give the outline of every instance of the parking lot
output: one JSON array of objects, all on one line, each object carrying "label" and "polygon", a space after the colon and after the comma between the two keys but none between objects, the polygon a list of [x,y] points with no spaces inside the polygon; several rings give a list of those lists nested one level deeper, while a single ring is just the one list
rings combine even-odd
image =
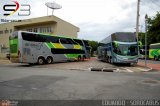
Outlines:
[{"label": "parking lot", "polygon": [[[141,72],[150,71],[151,69],[150,67],[146,68],[141,65],[142,66],[138,65],[131,65],[131,66],[124,64],[111,64],[104,62],[103,62],[99,60],[95,57],[92,57],[91,59],[83,61],[77,62],[62,62],[50,64],[40,65],[30,65],[26,64],[12,63],[10,61],[6,60],[0,61],[0,64],[9,65],[11,65],[15,67],[19,66],[21,67],[25,66],[29,67],[44,68],[56,69],[69,70],[86,71],[91,71],[93,69],[96,71],[107,70],[105,69],[109,70],[113,70],[113,72]],[[142,62],[141,63],[142,65]]]},{"label": "parking lot", "polygon": [[110,70],[113,70],[113,72],[144,72],[152,70],[152,68],[146,68],[142,66],[136,65],[132,65],[130,66],[126,64],[110,64],[99,60],[95,57],[92,57],[91,59],[79,62],[61,62],[52,64],[42,65],[35,65],[31,67],[36,67],[51,68],[57,69],[70,70],[88,71],[91,71],[93,69],[94,71],[109,70],[110,73]]},{"label": "parking lot", "polygon": [[[9,99],[13,100],[17,99],[24,100],[75,100],[84,99],[90,100],[113,99],[159,99],[159,92],[160,86],[159,75],[160,75],[159,71],[143,72],[149,70],[149,68],[145,68],[137,65],[137,66],[116,65],[112,65],[98,60],[94,57],[89,60],[85,60],[84,62],[64,62],[45,65],[31,65],[15,63],[11,63],[7,60],[0,60],[0,98],[5,99]],[[103,71],[107,69],[114,69],[113,72],[98,72],[98,69],[104,69]],[[90,70],[97,67],[97,71],[93,72]]]}]

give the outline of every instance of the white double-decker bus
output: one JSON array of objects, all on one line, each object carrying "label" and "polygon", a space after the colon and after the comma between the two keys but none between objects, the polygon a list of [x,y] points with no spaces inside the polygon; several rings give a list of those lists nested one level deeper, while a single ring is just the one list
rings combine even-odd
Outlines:
[{"label": "white double-decker bus", "polygon": [[87,41],[85,40],[83,40],[72,38],[61,36],[57,36],[53,35],[36,33],[23,31],[19,31],[12,33],[13,34],[9,37],[10,47],[10,58],[11,62],[22,63],[27,63],[31,64],[34,63],[43,64],[47,63],[49,64],[55,62],[71,60],[78,60],[78,61],[90,58],[90,47]]},{"label": "white double-decker bus", "polygon": [[138,44],[137,42],[135,33],[125,32],[116,32],[118,33],[114,33],[110,35],[101,41],[100,44],[101,46],[98,47],[98,58],[101,60],[111,63],[129,63],[127,64],[133,63],[137,63],[138,61]]}]

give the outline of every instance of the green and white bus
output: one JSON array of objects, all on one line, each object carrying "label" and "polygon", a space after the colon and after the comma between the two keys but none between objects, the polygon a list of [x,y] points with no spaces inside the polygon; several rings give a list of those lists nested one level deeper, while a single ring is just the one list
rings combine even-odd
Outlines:
[{"label": "green and white bus", "polygon": [[160,43],[153,43],[155,44],[150,44],[149,51],[149,58],[152,59],[156,60],[160,60]]},{"label": "green and white bus", "polygon": [[10,46],[10,58],[11,62],[16,63],[25,63],[32,64],[34,63],[43,64],[47,63],[48,64],[55,62],[66,61],[78,60],[78,61],[90,58],[90,47],[87,41],[85,40],[83,40],[72,38],[61,36],[45,34],[36,33],[23,31],[17,31],[13,33],[12,34],[9,38]]},{"label": "green and white bus", "polygon": [[98,59],[104,61],[111,63],[128,63],[126,64],[137,63],[138,61],[139,56],[138,53],[138,44],[135,33],[127,32],[117,32],[115,33],[114,33],[110,35],[104,39],[100,42],[100,46],[98,48]]}]

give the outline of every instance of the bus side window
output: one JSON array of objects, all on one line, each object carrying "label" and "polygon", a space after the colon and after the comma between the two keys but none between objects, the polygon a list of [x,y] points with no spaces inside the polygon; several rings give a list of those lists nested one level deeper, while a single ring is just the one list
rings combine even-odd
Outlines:
[{"label": "bus side window", "polygon": [[83,46],[83,44],[81,40],[74,39],[75,42],[80,45]]},{"label": "bus side window", "polygon": [[71,40],[73,39],[67,38],[67,40],[69,43],[70,44],[76,44]]},{"label": "bus side window", "polygon": [[61,38],[60,41],[62,44],[73,44],[71,40],[67,38]]},{"label": "bus side window", "polygon": [[59,37],[49,36],[47,36],[47,38],[46,42],[59,43],[59,39],[61,39]]},{"label": "bus side window", "polygon": [[46,36],[34,34],[34,35],[36,39],[35,40],[39,42],[46,42]]},{"label": "bus side window", "polygon": [[73,40],[75,39],[71,39],[72,43],[76,45],[79,44]]},{"label": "bus side window", "polygon": [[85,46],[89,46],[89,45],[88,41],[84,40],[83,39]]}]

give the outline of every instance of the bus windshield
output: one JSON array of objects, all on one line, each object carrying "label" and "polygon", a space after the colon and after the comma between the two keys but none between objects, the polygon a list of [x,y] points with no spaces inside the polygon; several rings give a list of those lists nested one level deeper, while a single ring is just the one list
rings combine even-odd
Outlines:
[{"label": "bus windshield", "polygon": [[134,56],[138,55],[138,49],[137,44],[127,45],[129,44],[118,44],[117,48],[115,45],[113,48],[113,52],[119,55],[126,56]]},{"label": "bus windshield", "polygon": [[136,37],[134,33],[115,33],[117,34],[112,34],[112,40],[114,41],[127,42],[136,42]]}]

